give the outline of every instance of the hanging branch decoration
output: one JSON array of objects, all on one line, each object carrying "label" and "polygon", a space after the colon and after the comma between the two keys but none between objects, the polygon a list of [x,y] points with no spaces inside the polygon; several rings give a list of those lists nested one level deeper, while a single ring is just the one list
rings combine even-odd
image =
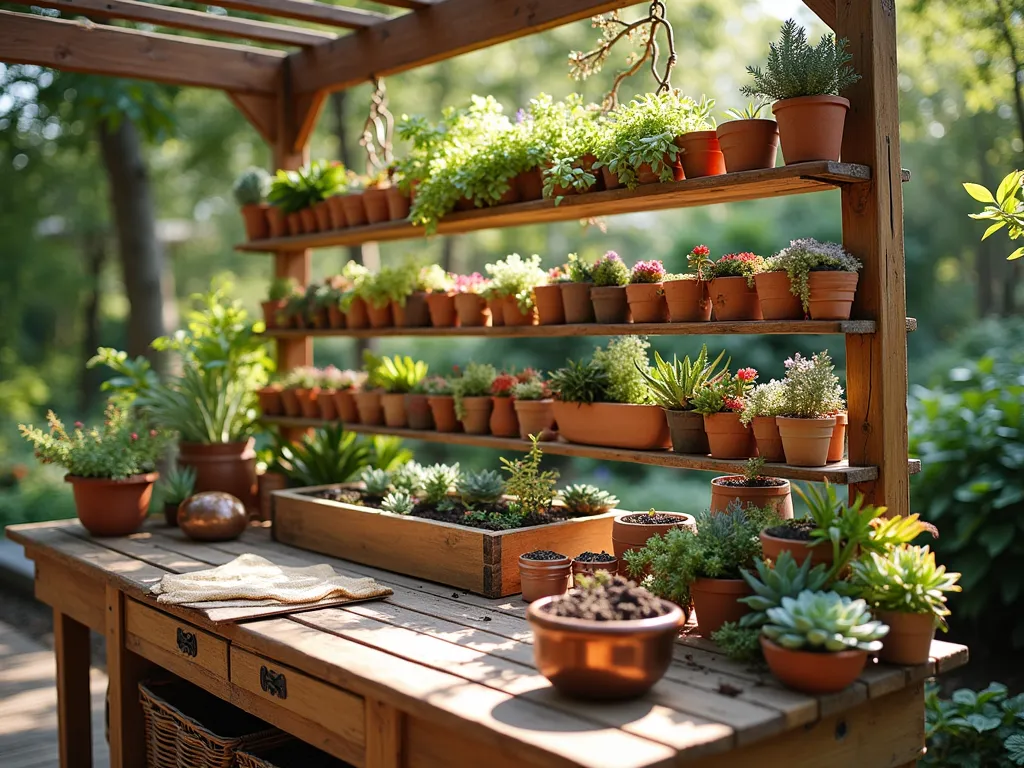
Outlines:
[{"label": "hanging branch decoration", "polygon": [[[570,75],[577,80],[583,80],[600,71],[614,46],[626,38],[636,49],[627,56],[625,69],[617,74],[609,91],[603,99],[602,110],[606,112],[618,105],[618,89],[625,79],[637,73],[645,62],[650,62],[651,73],[658,84],[656,93],[666,92],[671,89],[670,79],[672,71],[677,62],[673,30],[666,17],[666,7],[663,0],[652,0],[647,16],[629,23],[622,20],[617,11],[592,17],[592,25],[601,31],[602,36],[597,47],[587,52],[573,51],[569,54]],[[663,70],[659,70],[660,49],[657,40],[659,27],[664,29],[668,52]]]},{"label": "hanging branch decoration", "polygon": [[388,109],[388,102],[386,86],[383,78],[373,77],[374,90],[371,96],[369,112],[359,142],[367,154],[367,174],[373,176],[389,169],[394,161],[392,143],[394,127],[394,117]]}]

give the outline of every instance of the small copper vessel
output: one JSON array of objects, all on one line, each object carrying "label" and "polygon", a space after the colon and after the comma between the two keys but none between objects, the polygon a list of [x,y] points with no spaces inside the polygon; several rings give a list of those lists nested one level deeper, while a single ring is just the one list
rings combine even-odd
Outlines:
[{"label": "small copper vessel", "polygon": [[527,609],[527,619],[534,633],[534,657],[537,668],[559,691],[569,696],[584,699],[620,700],[639,697],[649,690],[665,673],[669,666],[676,637],[685,620],[683,611],[676,605],[663,601],[670,609],[665,615],[649,619],[616,621],[596,621],[555,616],[544,610],[556,597],[545,597],[530,604]]},{"label": "small copper vessel", "polygon": [[178,526],[189,538],[199,541],[225,541],[234,539],[241,535],[247,525],[247,514],[243,503],[236,497],[228,493],[211,491],[195,494],[183,502],[178,509]]}]

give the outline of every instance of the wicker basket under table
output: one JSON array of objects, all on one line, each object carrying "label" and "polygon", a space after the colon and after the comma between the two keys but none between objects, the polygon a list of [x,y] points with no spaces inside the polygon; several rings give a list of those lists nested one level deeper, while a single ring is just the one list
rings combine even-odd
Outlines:
[{"label": "wicker basket under table", "polygon": [[350,764],[325,753],[299,740],[292,740],[284,744],[269,749],[238,751],[237,756],[237,768],[352,768]]}]

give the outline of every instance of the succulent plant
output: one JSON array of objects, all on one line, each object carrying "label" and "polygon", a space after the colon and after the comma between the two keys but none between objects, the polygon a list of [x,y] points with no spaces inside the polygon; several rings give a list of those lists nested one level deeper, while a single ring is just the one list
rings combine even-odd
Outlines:
[{"label": "succulent plant", "polygon": [[424,361],[413,361],[410,356],[401,357],[397,355],[392,358],[382,357],[375,376],[379,384],[389,393],[407,393],[427,376],[428,366]]},{"label": "succulent plant", "polygon": [[391,473],[391,486],[396,490],[402,490],[410,493],[414,493],[423,487],[423,480],[424,468],[417,462],[413,461],[409,461],[395,469]]},{"label": "succulent plant", "polygon": [[545,383],[542,380],[536,379],[535,380],[516,383],[511,389],[511,396],[517,400],[535,401],[547,398],[550,394]]},{"label": "succulent plant", "polygon": [[458,486],[461,475],[459,464],[456,463],[452,465],[438,464],[422,469],[422,487],[426,503],[437,504],[441,502]]},{"label": "succulent plant", "polygon": [[382,496],[388,493],[392,486],[392,477],[390,473],[383,469],[369,468],[365,468],[359,477],[365,487],[365,493],[369,495]]},{"label": "succulent plant", "polygon": [[767,610],[781,605],[783,597],[795,597],[805,590],[820,591],[827,582],[827,568],[823,563],[811,568],[811,556],[807,557],[802,565],[797,565],[796,560],[789,551],[784,551],[779,556],[773,566],[766,561],[760,560],[755,563],[756,575],[747,570],[741,571],[741,575],[754,592],[752,596],[742,598],[738,600],[753,610],[739,621],[742,627],[761,627],[767,620]]},{"label": "succulent plant", "polygon": [[395,490],[384,497],[380,505],[383,510],[394,514],[407,515],[411,513],[415,507],[416,502],[413,496],[408,492],[404,490]]},{"label": "succulent plant", "polygon": [[174,464],[163,477],[161,484],[164,504],[179,504],[192,495],[196,478],[196,469],[191,466],[183,466]]},{"label": "succulent plant", "polygon": [[878,651],[882,646],[880,639],[888,633],[890,627],[872,618],[866,602],[841,596],[836,593],[805,590],[795,598],[784,597],[780,605],[767,610],[768,621],[761,630],[764,636],[786,649],[819,652],[839,652],[847,650]]},{"label": "succulent plant", "polygon": [[945,567],[936,564],[934,554],[928,546],[912,546],[904,544],[884,554],[872,552],[866,557],[852,563],[851,587],[875,609],[918,614],[932,614],[938,626],[946,631],[946,618],[950,612],[946,605],[946,592],[958,592],[962,589],[957,583],[960,573],[947,573]]},{"label": "succulent plant", "polygon": [[270,185],[270,175],[262,168],[250,167],[239,175],[234,183],[232,190],[237,203],[241,206],[260,204],[266,198]]},{"label": "succulent plant", "polygon": [[572,515],[583,516],[601,514],[610,510],[619,503],[619,499],[610,493],[590,484],[576,484],[568,486],[561,491],[560,497]]},{"label": "succulent plant", "polygon": [[476,503],[493,503],[501,497],[505,490],[505,481],[498,471],[485,469],[475,472],[470,472],[463,475],[458,482],[457,491],[461,497],[464,504],[469,505]]},{"label": "succulent plant", "polygon": [[720,370],[719,366],[725,354],[724,349],[713,362],[709,362],[707,348],[704,344],[700,352],[692,363],[688,355],[681,361],[674,356],[671,365],[655,351],[655,367],[649,370],[647,365],[638,365],[638,369],[646,382],[649,392],[655,403],[668,410],[688,410],[692,408],[692,400],[695,394],[709,382],[728,370],[732,358],[727,359]]}]

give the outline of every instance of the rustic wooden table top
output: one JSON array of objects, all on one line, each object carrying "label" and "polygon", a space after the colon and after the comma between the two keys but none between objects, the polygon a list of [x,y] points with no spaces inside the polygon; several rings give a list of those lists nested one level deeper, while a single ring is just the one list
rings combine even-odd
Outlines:
[{"label": "rustic wooden table top", "polygon": [[328,562],[340,573],[372,577],[395,590],[387,600],[265,618],[237,624],[212,624],[196,611],[159,606],[235,643],[346,689],[373,696],[429,720],[472,736],[507,756],[518,755],[538,765],[615,765],[624,768],[663,765],[724,753],[850,710],[870,699],[882,699],[919,683],[922,679],[967,663],[967,648],[935,640],[929,664],[905,668],[871,663],[854,685],[835,695],[812,697],[784,689],[767,671],[724,658],[714,645],[693,633],[680,636],[673,663],[664,679],[645,698],[628,703],[600,704],[569,700],[557,694],[535,668],[524,603],[517,597],[491,600],[431,583],[273,543],[267,529],[255,526],[234,542],[203,544],[190,541],[177,530],[153,523],[131,538],[92,539],[75,520],[10,527],[6,533],[38,561],[52,558],[88,578],[104,580],[134,597],[149,600],[147,589],[165,574],[205,569],[251,551],[284,566],[297,566]]}]

